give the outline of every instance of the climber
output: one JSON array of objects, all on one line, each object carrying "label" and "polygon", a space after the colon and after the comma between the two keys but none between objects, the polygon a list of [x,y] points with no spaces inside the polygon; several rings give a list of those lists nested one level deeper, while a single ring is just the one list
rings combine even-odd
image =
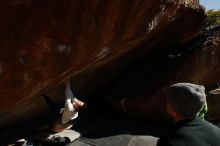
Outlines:
[{"label": "climber", "polygon": [[[58,118],[53,122],[51,131],[54,133],[41,133],[30,139],[26,142],[31,142],[35,145],[65,145],[69,143],[74,139],[72,138],[71,138],[70,134],[77,134],[73,131],[71,130],[67,130],[69,129],[73,126],[75,122],[73,120],[77,118],[79,109],[84,108],[86,108],[86,104],[75,97],[71,89],[69,80],[68,79],[65,83],[66,86],[65,91],[65,103],[64,108],[62,108],[56,103],[47,95],[44,94],[40,96],[42,96],[46,103],[52,110],[56,116]],[[68,131],[66,134],[64,130]],[[62,134],[58,132],[61,132],[64,131]],[[50,127],[51,128],[51,124]]]},{"label": "climber", "polygon": [[[65,87],[66,85],[65,92],[65,103],[64,108],[60,109],[60,107],[53,101],[51,99],[48,95],[42,95],[45,101],[52,110],[53,110],[55,114],[58,114],[58,116],[57,120],[53,123],[52,127],[52,131],[56,133],[56,132],[60,132],[66,129],[70,129],[73,125],[73,120],[77,118],[78,116],[78,110],[82,108],[86,108],[86,104],[83,102],[77,99],[74,95],[71,89],[70,82],[68,79],[66,82],[65,80]],[[62,114],[61,116],[59,115]]]},{"label": "climber", "polygon": [[206,104],[206,100],[205,89],[203,85],[197,85],[189,83],[178,83],[171,86],[168,91],[167,98],[167,111],[169,115],[174,119],[175,125],[171,132],[164,137],[162,137],[157,141],[157,146],[178,146],[182,145],[203,146],[220,145],[220,129],[216,126],[212,124],[205,120],[199,118],[200,111],[203,109]]},{"label": "climber", "polygon": [[66,86],[65,91],[65,102],[64,109],[63,107],[60,111],[61,114],[62,112],[62,116],[55,121],[52,127],[52,131],[55,132],[60,132],[66,129],[72,128],[73,124],[72,120],[76,119],[78,116],[78,110],[82,108],[86,107],[86,104],[83,102],[77,99],[74,95],[71,89],[70,82],[68,79],[65,83]]}]

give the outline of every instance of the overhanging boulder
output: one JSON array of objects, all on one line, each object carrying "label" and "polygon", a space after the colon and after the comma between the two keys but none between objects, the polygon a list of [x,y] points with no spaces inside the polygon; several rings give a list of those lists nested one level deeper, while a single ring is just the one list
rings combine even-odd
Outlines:
[{"label": "overhanging boulder", "polygon": [[[197,1],[181,1],[141,0],[137,1],[117,0],[105,0],[87,1],[77,0],[73,1],[65,0],[19,0],[15,1],[11,0],[2,0],[0,7],[1,32],[0,37],[0,88],[1,100],[0,104],[1,128],[12,124],[19,123],[35,118],[48,112],[48,108],[39,96],[41,94],[55,89],[67,78],[71,76],[74,83],[75,92],[88,95],[102,86],[113,78],[125,68],[152,51],[161,52],[177,43],[184,41],[196,35],[204,23],[205,18],[203,8],[199,5]],[[62,96],[56,99],[62,102]]]}]

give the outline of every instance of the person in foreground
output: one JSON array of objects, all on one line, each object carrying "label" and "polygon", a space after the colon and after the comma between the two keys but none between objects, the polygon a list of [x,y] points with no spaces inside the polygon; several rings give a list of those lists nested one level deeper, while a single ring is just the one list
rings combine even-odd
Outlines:
[{"label": "person in foreground", "polygon": [[205,90],[204,86],[188,83],[178,83],[171,86],[168,91],[167,98],[167,110],[168,114],[172,117],[175,122],[175,125],[171,132],[166,136],[159,139],[156,146],[220,146],[220,128],[205,120],[203,120],[198,117],[203,108],[206,104],[206,99]]}]

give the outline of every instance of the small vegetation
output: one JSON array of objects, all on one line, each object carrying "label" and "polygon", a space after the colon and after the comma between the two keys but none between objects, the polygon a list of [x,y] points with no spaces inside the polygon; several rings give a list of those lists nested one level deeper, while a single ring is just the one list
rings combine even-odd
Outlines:
[{"label": "small vegetation", "polygon": [[209,10],[209,12],[208,10],[206,14],[207,16],[209,21],[209,25],[216,26],[220,26],[220,10]]}]

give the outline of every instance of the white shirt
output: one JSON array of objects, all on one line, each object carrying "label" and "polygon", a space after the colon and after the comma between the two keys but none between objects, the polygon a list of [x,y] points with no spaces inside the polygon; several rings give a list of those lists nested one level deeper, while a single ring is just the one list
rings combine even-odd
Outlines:
[{"label": "white shirt", "polygon": [[79,111],[75,110],[74,105],[75,101],[75,97],[70,87],[70,83],[69,82],[66,86],[65,93],[65,105],[63,109],[61,109],[62,117],[62,121],[60,121],[64,124],[70,121],[71,120],[76,119],[78,116],[78,112]]}]

